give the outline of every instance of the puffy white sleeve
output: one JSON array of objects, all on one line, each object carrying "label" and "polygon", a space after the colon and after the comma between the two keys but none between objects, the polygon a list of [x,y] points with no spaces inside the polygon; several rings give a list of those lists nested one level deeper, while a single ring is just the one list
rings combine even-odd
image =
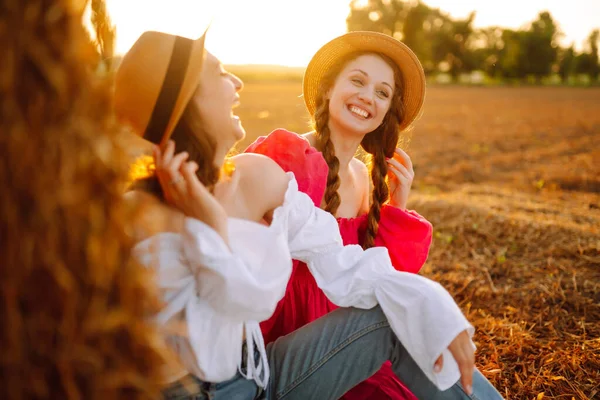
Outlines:
[{"label": "puffy white sleeve", "polygon": [[292,262],[287,244],[287,232],[282,233],[279,227],[267,227],[249,221],[233,220],[228,227],[229,231],[234,238],[230,249],[223,240],[212,228],[198,220],[186,217],[183,233],[179,234],[173,233],[161,233],[135,245],[134,254],[144,265],[152,267],[157,272],[158,284],[163,293],[167,304],[161,315],[161,319],[166,320],[185,308],[186,303],[200,299],[223,316],[241,321],[256,320],[263,320],[271,316],[279,300],[283,297],[291,272]]},{"label": "puffy white sleeve", "polygon": [[[230,248],[213,229],[198,220],[186,218],[183,233],[161,233],[136,244],[132,253],[141,263],[155,271],[164,302],[164,306],[156,318],[162,324],[185,319],[186,336],[174,335],[169,339],[187,370],[207,381],[221,382],[235,376],[241,361],[242,336],[245,328],[247,339],[255,341],[259,346],[263,341],[257,321],[266,319],[272,315],[278,301],[283,297],[291,272],[292,262],[287,244],[287,231],[282,223],[267,227],[252,222],[231,219],[228,228],[231,239]],[[247,370],[259,383],[268,380],[268,365],[263,359],[264,372]]]},{"label": "puffy white sleeve", "polygon": [[[442,390],[446,390],[458,381],[460,374],[458,367],[447,347],[458,334],[466,329],[472,337],[474,330],[451,296],[441,285],[419,275],[396,271],[392,266],[387,249],[380,247],[364,250],[358,245],[343,246],[337,223],[332,215],[315,207],[308,195],[295,191],[289,213],[289,243],[292,257],[306,263],[319,286],[333,303],[343,307],[371,308],[379,304],[398,338],[417,364],[431,381]],[[433,372],[434,363],[441,354],[445,355],[442,372]]]},{"label": "puffy white sleeve", "polygon": [[186,218],[183,239],[183,254],[196,283],[197,296],[203,299],[216,311],[227,317],[243,320],[253,320],[260,321],[271,317],[278,302],[283,296],[291,273],[292,263],[286,240],[286,235],[281,235],[277,227],[269,228],[253,222],[238,220],[233,224],[229,224],[229,230],[235,239],[231,241],[231,250],[214,230],[196,219]]}]

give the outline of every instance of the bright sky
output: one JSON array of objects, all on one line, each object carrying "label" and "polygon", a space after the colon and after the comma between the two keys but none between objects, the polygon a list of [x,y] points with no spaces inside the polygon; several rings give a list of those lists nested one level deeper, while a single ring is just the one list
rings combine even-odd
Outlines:
[{"label": "bright sky", "polygon": [[[226,64],[276,64],[292,66],[305,66],[318,48],[323,44],[346,31],[345,21],[349,10],[349,0],[106,0],[110,15],[117,28],[117,53],[125,53],[144,30],[158,30],[189,37],[199,37],[212,20],[207,40],[207,48]],[[424,0],[427,5],[440,8],[455,17],[463,17],[473,10],[477,11],[474,26],[479,27],[495,25],[512,28],[518,28],[535,18],[540,10],[549,10],[565,34],[560,44],[567,45],[574,41],[578,49],[594,27],[600,28],[600,0],[506,0],[500,1],[472,0]]]}]

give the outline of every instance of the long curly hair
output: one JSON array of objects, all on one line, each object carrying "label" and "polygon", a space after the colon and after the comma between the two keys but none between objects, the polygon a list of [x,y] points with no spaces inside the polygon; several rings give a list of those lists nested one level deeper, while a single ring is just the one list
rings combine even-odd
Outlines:
[{"label": "long curly hair", "polygon": [[127,170],[124,166],[125,154],[115,145],[118,128],[111,113],[110,81],[97,77],[98,55],[82,25],[81,3],[68,0],[4,0],[0,6],[0,46],[3,54],[0,66],[0,181],[3,185],[0,200],[0,253],[2,260],[0,271],[0,399],[134,399],[159,397],[162,367],[170,358],[158,327],[151,321],[160,305],[150,272],[134,262],[131,256],[132,240],[127,222],[136,219],[122,199]]},{"label": "long curly hair", "polygon": [[389,198],[389,190],[386,182],[387,168],[386,157],[391,158],[400,140],[399,124],[403,121],[405,110],[402,98],[403,78],[400,69],[390,58],[382,54],[365,52],[355,52],[340,59],[332,69],[322,78],[319,90],[319,96],[316,101],[316,110],[313,116],[317,150],[321,151],[329,167],[326,191],[324,197],[324,209],[335,215],[341,202],[338,190],[340,185],[339,170],[339,161],[335,154],[335,149],[330,137],[329,123],[329,101],[325,96],[333,86],[339,74],[348,63],[365,54],[375,54],[386,62],[393,69],[395,81],[395,88],[390,108],[379,127],[365,136],[360,145],[368,155],[367,162],[372,183],[371,203],[367,219],[367,228],[362,244],[364,248],[372,247],[377,233],[381,212],[381,207]]}]

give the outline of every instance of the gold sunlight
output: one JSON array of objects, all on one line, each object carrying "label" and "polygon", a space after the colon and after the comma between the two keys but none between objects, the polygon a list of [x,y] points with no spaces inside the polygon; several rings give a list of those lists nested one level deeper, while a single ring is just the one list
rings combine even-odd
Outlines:
[{"label": "gold sunlight", "polygon": [[600,400],[600,0],[0,0],[0,41],[4,58],[0,64],[0,301],[0,400],[155,399],[243,399],[283,393],[287,399],[350,400],[476,399],[497,400]]},{"label": "gold sunlight", "polygon": [[[254,0],[233,0],[224,2],[193,0],[171,0],[167,1],[151,0],[107,0],[107,5],[112,19],[117,28],[117,53],[125,53],[141,33],[146,30],[159,30],[190,37],[198,37],[210,23],[210,32],[207,38],[207,47],[226,64],[276,64],[288,66],[305,66],[313,54],[321,45],[346,31],[346,19],[349,9],[349,0]],[[492,3],[473,0],[450,2],[443,0],[432,0],[425,3],[433,7],[438,7],[456,17],[466,17],[470,11],[477,10],[474,27],[498,25],[515,29],[534,19],[540,10],[548,9],[559,23],[565,35],[561,41],[565,44],[575,43],[578,48],[595,25],[593,15],[600,15],[600,1],[592,4],[586,0],[575,0],[568,2],[557,0],[507,0],[501,3]]]}]

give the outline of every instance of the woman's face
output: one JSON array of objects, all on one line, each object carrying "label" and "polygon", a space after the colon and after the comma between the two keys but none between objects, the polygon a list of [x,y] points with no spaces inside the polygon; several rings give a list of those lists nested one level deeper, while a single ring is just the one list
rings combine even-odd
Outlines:
[{"label": "woman's face", "polygon": [[238,92],[243,89],[243,82],[236,76],[226,71],[218,59],[208,51],[202,69],[199,87],[191,100],[197,105],[204,130],[213,140],[217,148],[216,158],[221,160],[238,141],[244,138],[245,131],[238,116],[234,115],[233,109],[240,104]]},{"label": "woman's face", "polygon": [[329,123],[330,129],[339,129],[363,136],[379,127],[390,107],[395,85],[393,69],[382,59],[375,54],[364,54],[349,62],[341,71],[328,93],[329,105]]}]

